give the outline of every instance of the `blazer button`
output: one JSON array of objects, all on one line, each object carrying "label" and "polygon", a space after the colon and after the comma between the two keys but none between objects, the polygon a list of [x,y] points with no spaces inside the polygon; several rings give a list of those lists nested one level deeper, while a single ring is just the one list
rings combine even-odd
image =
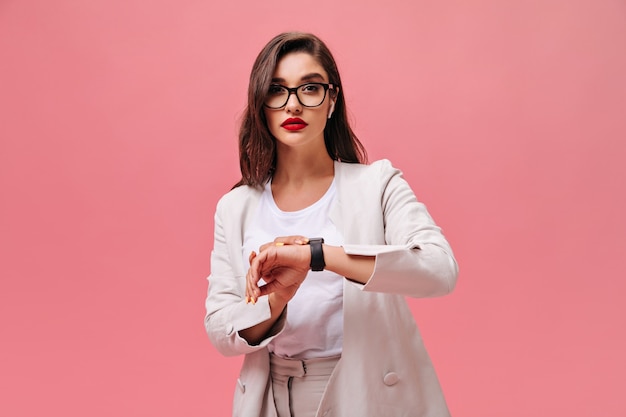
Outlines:
[{"label": "blazer button", "polygon": [[389,372],[384,376],[383,381],[385,385],[390,386],[395,385],[399,380],[399,376],[394,372]]},{"label": "blazer button", "polygon": [[230,325],[227,325],[226,330],[226,335],[230,335],[232,334],[234,330],[234,326],[232,324],[228,324]]}]

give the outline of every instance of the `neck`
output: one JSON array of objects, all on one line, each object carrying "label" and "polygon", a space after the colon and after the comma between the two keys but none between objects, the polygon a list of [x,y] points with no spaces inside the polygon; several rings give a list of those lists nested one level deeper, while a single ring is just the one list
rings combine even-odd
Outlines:
[{"label": "neck", "polygon": [[276,168],[272,180],[273,184],[280,184],[284,185],[288,184],[303,183],[334,175],[334,162],[325,149],[314,152],[303,153],[288,149],[281,152],[277,152]]}]

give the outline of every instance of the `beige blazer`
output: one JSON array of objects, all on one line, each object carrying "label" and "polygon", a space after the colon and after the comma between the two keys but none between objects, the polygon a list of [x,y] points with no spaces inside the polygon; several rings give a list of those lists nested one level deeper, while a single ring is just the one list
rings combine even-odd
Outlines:
[{"label": "beige blazer", "polygon": [[[449,414],[438,380],[410,310],[404,297],[432,297],[449,293],[455,285],[458,271],[450,246],[398,170],[384,159],[369,165],[335,162],[335,178],[338,194],[330,217],[344,235],[344,249],[348,254],[377,256],[374,273],[365,285],[344,279],[344,328],[342,356],[330,379],[318,411],[317,416],[364,417],[443,417]],[[246,355],[233,397],[233,417],[276,417],[269,373],[269,354],[266,346],[283,328],[288,307],[268,337],[258,345],[249,345],[237,332],[270,318],[268,298],[263,296],[254,306],[244,301],[245,269],[242,252],[244,231],[250,222],[262,190],[243,186],[230,191],[218,202],[215,217],[215,237],[206,307],[205,326],[211,342],[224,355]]]}]

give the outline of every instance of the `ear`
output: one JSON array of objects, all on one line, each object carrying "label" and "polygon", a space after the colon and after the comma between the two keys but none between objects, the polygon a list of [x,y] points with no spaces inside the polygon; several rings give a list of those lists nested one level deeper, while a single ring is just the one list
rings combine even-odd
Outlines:
[{"label": "ear", "polygon": [[328,119],[330,119],[335,108],[335,104],[339,93],[339,87],[335,87],[332,91],[331,89],[331,97],[330,95],[331,100],[331,104],[328,115]]}]

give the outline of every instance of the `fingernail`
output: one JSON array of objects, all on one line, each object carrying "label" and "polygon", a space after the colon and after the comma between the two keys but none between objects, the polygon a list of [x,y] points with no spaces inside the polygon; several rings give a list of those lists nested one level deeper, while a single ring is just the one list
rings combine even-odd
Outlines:
[{"label": "fingernail", "polygon": [[298,239],[294,241],[296,244],[302,244],[303,243],[302,240]]},{"label": "fingernail", "polygon": [[255,298],[251,298],[251,301],[254,306],[256,303],[256,299]]},{"label": "fingernail", "polygon": [[248,296],[246,296],[246,304],[249,304],[250,300],[250,297]]},{"label": "fingernail", "polygon": [[285,244],[282,242],[277,242],[276,241],[275,246],[282,246]]}]

